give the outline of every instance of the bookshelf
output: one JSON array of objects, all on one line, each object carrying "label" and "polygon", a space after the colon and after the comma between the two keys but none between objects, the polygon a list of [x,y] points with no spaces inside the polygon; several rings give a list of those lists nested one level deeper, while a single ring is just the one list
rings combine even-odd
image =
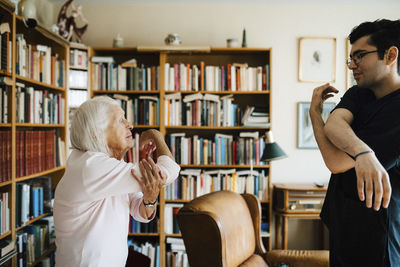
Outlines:
[{"label": "bookshelf", "polygon": [[[67,95],[66,84],[68,57],[68,43],[60,37],[40,25],[33,29],[28,29],[25,25],[23,19],[14,13],[15,7],[12,3],[6,0],[0,0],[1,23],[7,23],[10,29],[8,35],[2,35],[2,56],[0,62],[0,135],[0,159],[1,165],[0,169],[6,169],[0,173],[0,193],[4,211],[8,206],[9,211],[2,213],[3,223],[7,223],[8,228],[0,234],[0,242],[10,240],[17,242],[17,232],[22,231],[36,224],[50,213],[41,211],[40,215],[30,216],[22,224],[16,220],[21,208],[17,205],[19,184],[38,182],[40,176],[50,177],[54,188],[65,171],[66,147],[66,135]],[[43,258],[54,250],[55,246],[51,245],[43,255],[37,255],[36,260],[31,262],[30,267],[39,264],[39,259]],[[17,257],[13,256],[11,260],[5,262],[6,266],[17,266]],[[7,193],[7,198],[2,194]]]},{"label": "bookshelf", "polygon": [[69,151],[68,156],[71,150],[71,147],[69,135],[70,123],[73,115],[76,109],[84,102],[88,99],[90,95],[89,90],[89,78],[90,76],[88,64],[89,52],[89,47],[82,44],[76,43],[70,43],[69,48],[69,61],[68,84],[68,130],[67,139]]},{"label": "bookshelf", "polygon": [[[233,140],[237,140],[241,132],[257,132],[261,138],[270,128],[271,122],[260,125],[251,125],[243,126],[239,118],[244,115],[247,106],[261,106],[270,116],[271,106],[271,81],[270,77],[271,49],[252,48],[168,47],[128,47],[124,48],[92,47],[89,50],[90,59],[94,57],[95,61],[90,63],[90,96],[107,95],[118,99],[127,113],[132,112],[126,106],[140,106],[140,102],[135,103],[134,99],[148,96],[158,98],[157,109],[159,116],[155,123],[143,122],[138,123],[136,116],[132,114],[134,129],[138,133],[150,128],[159,129],[168,141],[174,135],[184,135],[189,138],[196,136],[213,141],[216,133],[231,136]],[[187,106],[182,113],[182,100],[198,93],[203,95],[210,94],[220,99],[222,104],[224,98],[236,107],[236,119],[233,123],[221,121],[218,125],[215,121],[191,123],[182,120],[183,112],[193,112],[189,116],[193,116],[195,107]],[[269,178],[269,165],[260,163],[252,164],[247,160],[231,160],[223,164],[217,163],[210,153],[208,162],[188,162],[181,165],[182,170],[202,169],[200,171],[210,171],[235,169],[239,171],[248,170],[253,167],[254,172],[264,172],[264,187],[262,194],[263,222],[268,224],[270,229],[272,220],[271,193],[271,182]],[[166,227],[165,222],[170,215],[164,212],[172,206],[181,206],[189,200],[167,198],[167,189],[161,191],[158,209],[158,233],[141,233],[129,234],[133,239],[157,242],[160,247],[160,266],[167,266],[167,238],[178,238],[182,235],[175,233],[166,233]],[[242,81],[235,80],[242,90],[232,91],[232,83],[228,84],[228,68],[238,74],[242,69]],[[179,107],[169,107],[168,99],[173,99],[175,93],[180,93]],[[267,249],[271,249],[271,241],[269,233],[263,233],[263,239]],[[122,65],[132,59],[136,60],[136,69],[130,75],[130,64]],[[186,80],[181,82],[182,77],[176,73],[185,74]],[[172,116],[176,116],[178,121],[170,122]],[[211,107],[204,100],[206,111]],[[213,80],[207,82],[201,74]],[[176,86],[171,80],[177,81],[180,85]],[[150,116],[151,111],[147,111],[144,116]],[[119,77],[122,68],[126,68],[122,73],[122,77]],[[174,69],[175,73],[171,74],[170,67]],[[217,68],[206,68],[209,66],[217,66]],[[135,152],[131,153],[133,162]],[[105,76],[98,73],[110,73]],[[212,116],[223,116],[219,113]],[[228,108],[224,111],[228,115]],[[198,90],[193,92],[197,85]],[[193,81],[198,81],[196,86]],[[203,64],[204,70],[200,70]],[[173,108],[177,109],[172,113]],[[141,109],[136,112],[141,113]]]}]

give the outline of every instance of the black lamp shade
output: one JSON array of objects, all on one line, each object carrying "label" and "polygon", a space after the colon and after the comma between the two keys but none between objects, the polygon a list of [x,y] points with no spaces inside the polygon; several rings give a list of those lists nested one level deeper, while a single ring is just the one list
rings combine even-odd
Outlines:
[{"label": "black lamp shade", "polygon": [[270,161],[285,158],[287,157],[286,153],[282,150],[276,142],[272,142],[274,143],[266,143],[261,160],[262,161]]}]

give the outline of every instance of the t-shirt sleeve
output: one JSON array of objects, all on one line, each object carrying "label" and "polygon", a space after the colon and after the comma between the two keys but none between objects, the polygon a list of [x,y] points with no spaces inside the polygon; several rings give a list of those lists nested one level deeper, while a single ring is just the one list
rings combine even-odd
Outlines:
[{"label": "t-shirt sleeve", "polygon": [[359,88],[355,86],[354,86],[345,92],[345,93],[338,104],[337,105],[333,110],[340,109],[338,108],[343,108],[349,110],[353,115],[354,116],[356,115],[360,108],[360,101],[356,100],[358,99],[358,92]]}]

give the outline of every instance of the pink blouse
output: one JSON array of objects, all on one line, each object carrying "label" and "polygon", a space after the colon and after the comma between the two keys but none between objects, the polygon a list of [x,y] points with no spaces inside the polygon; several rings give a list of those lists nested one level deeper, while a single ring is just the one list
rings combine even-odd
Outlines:
[{"label": "pink blouse", "polygon": [[[142,217],[138,211],[143,197],[140,186],[130,173],[133,168],[137,174],[141,175],[138,165],[111,158],[106,154],[99,152],[82,152],[75,149],[68,158],[66,172],[57,186],[55,193],[54,210],[54,219],[56,234],[56,267],[87,266],[105,267],[116,266],[125,267],[128,252],[127,241],[129,222],[129,215],[133,216],[135,220],[142,222],[149,222],[155,216],[149,220]],[[169,156],[160,156],[157,160],[157,165],[161,171],[167,178],[167,184],[173,182],[178,176],[180,168]]]}]

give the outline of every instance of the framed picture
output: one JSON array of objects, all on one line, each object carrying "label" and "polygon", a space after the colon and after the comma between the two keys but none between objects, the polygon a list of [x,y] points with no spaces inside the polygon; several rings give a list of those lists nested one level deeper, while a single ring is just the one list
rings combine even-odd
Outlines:
[{"label": "framed picture", "polygon": [[[346,66],[346,80],[345,89],[347,90],[353,86],[357,84],[355,80],[351,70]],[[351,46],[350,42],[346,37],[346,58],[348,58],[350,56]]]},{"label": "framed picture", "polygon": [[[298,116],[297,123],[298,123],[297,128],[297,148],[306,149],[317,149],[318,147],[314,135],[311,120],[309,113],[310,106],[310,102],[298,102],[297,107]],[[323,108],[322,117],[325,123],[331,112],[336,105],[336,103],[330,102],[325,102]]]},{"label": "framed picture", "polygon": [[303,38],[299,38],[299,48],[298,77],[299,81],[304,82],[334,82],[336,77],[336,38],[301,37]]}]

